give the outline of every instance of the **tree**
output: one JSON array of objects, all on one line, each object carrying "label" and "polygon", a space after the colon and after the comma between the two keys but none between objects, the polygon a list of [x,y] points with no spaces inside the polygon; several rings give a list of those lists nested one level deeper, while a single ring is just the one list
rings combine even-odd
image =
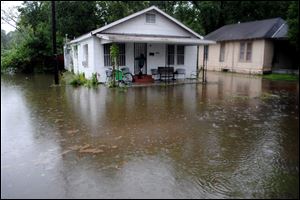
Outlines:
[{"label": "tree", "polygon": [[299,51],[299,3],[300,2],[296,1],[290,4],[288,11],[288,17],[287,21],[289,26],[289,29],[288,36],[292,44],[296,46],[297,51]]}]

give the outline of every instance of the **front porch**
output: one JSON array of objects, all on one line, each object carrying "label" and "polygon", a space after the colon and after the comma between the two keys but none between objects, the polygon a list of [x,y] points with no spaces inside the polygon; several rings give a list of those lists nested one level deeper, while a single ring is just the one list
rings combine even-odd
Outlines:
[{"label": "front porch", "polygon": [[[172,83],[178,83],[178,80],[184,80],[196,75],[203,63],[198,63],[198,59],[199,45],[203,45],[210,42],[204,40],[170,36],[170,37],[154,35],[149,36],[133,35],[97,34],[97,37],[100,38],[100,43],[103,47],[104,57],[104,68],[107,69],[111,67],[111,61],[109,61],[110,56],[109,53],[110,45],[113,43],[117,43],[120,48],[119,65],[120,69],[127,68],[128,70],[135,78],[136,83],[144,84],[149,80],[150,85],[157,85],[158,81]],[[143,80],[139,74],[144,76],[146,80]],[[141,64],[141,58],[145,59]],[[154,79],[150,81],[149,76]],[[171,80],[176,78],[176,81]]]}]

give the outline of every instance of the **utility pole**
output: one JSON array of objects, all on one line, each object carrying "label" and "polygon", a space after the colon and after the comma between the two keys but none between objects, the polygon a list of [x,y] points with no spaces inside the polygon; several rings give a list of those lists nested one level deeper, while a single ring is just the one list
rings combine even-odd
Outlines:
[{"label": "utility pole", "polygon": [[56,27],[55,10],[55,1],[51,1],[52,15],[52,46],[53,50],[54,64],[54,76],[55,84],[58,85],[59,83],[59,78],[58,74],[59,74],[57,58],[56,41]]}]

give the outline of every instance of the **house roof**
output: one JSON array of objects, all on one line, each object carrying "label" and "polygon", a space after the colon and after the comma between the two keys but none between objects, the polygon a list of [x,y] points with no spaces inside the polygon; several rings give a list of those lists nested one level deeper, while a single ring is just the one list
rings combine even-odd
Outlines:
[{"label": "house roof", "polygon": [[152,6],[150,7],[135,13],[123,18],[116,21],[100,28],[93,31],[92,30],[92,34],[96,34],[101,32],[116,25],[128,20],[143,14],[149,11],[154,10],[163,15],[167,18],[169,19],[181,27],[194,35],[198,38],[203,39],[203,36],[200,35],[195,32],[174,18],[164,12],[155,6]]},{"label": "house roof", "polygon": [[219,41],[241,40],[248,39],[254,39],[269,38],[273,39],[286,38],[287,36],[288,26],[286,22],[282,19],[280,18],[273,18],[271,19],[261,20],[257,21],[253,21],[244,23],[240,23],[228,25],[226,25],[210,33],[204,37],[205,39]]},{"label": "house roof", "polygon": [[123,18],[104,26],[100,28],[94,30],[75,39],[70,41],[69,44],[78,42],[82,40],[86,39],[94,35],[101,33],[101,32],[119,24],[120,24],[128,20],[141,15],[149,11],[155,10],[156,11],[164,16],[173,22],[187,31],[196,37],[202,40],[204,39],[203,36],[200,35],[195,32],[174,18],[164,12],[155,6],[152,6],[150,7],[135,13]]}]

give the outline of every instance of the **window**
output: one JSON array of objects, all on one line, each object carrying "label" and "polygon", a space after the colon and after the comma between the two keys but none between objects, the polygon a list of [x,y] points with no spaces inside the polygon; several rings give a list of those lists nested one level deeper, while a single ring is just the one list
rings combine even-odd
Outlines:
[{"label": "window", "polygon": [[239,60],[242,61],[244,60],[245,50],[245,42],[241,42],[240,45],[240,51]]},{"label": "window", "polygon": [[225,58],[225,43],[221,43],[220,48],[220,53],[219,60],[220,62],[224,62]]},{"label": "window", "polygon": [[204,45],[204,58],[207,62],[208,59],[209,53],[209,46],[208,45]]},{"label": "window", "polygon": [[167,64],[170,65],[174,65],[175,50],[175,46],[173,45],[167,45]]},{"label": "window", "polygon": [[177,48],[177,64],[180,65],[184,65],[184,51],[185,47],[182,45],[178,45]]},{"label": "window", "polygon": [[240,45],[240,53],[239,60],[242,61],[251,61],[252,55],[252,42],[241,42]]},{"label": "window", "polygon": [[246,61],[251,61],[252,53],[252,42],[248,42],[247,45],[246,57]]},{"label": "window", "polygon": [[78,46],[76,46],[78,45],[74,46],[74,56],[77,60],[78,56]]},{"label": "window", "polygon": [[84,44],[86,45],[83,45],[83,59],[82,64],[84,67],[88,67],[88,44]]},{"label": "window", "polygon": [[155,16],[156,18],[155,14],[147,13],[146,14],[146,23],[155,23],[156,20]]},{"label": "window", "polygon": [[[125,45],[124,43],[120,43],[118,44],[119,48],[119,59],[118,57],[117,61],[120,67],[121,66],[125,66],[126,61],[125,56]],[[104,44],[104,66],[112,66],[112,62],[110,54],[110,48],[112,44]]]}]

